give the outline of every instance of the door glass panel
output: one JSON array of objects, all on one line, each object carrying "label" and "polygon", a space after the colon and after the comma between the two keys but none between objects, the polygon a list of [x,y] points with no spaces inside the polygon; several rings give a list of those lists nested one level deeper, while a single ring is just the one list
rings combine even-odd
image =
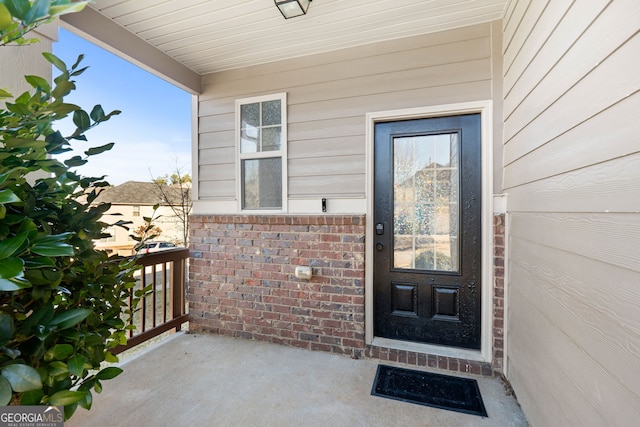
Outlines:
[{"label": "door glass panel", "polygon": [[394,239],[393,264],[394,268],[415,269],[454,272],[459,271],[459,164],[458,153],[459,137],[457,133],[403,137],[393,138],[394,190]]}]

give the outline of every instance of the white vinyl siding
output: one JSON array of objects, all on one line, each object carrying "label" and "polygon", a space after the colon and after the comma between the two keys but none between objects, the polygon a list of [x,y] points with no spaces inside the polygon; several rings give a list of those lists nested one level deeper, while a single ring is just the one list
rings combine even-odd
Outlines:
[{"label": "white vinyl siding", "polygon": [[287,92],[288,124],[287,160],[288,172],[288,200],[316,198],[361,199],[365,197],[366,179],[365,145],[366,113],[371,112],[492,99],[491,23],[375,44],[203,76],[203,93],[199,98],[199,147],[198,155],[199,199],[203,201],[236,201],[236,182],[234,148],[234,107],[235,99]]},{"label": "white vinyl siding", "polygon": [[640,123],[637,119],[640,103],[640,35],[640,3],[634,0],[552,1],[515,1],[508,3],[503,23],[504,69],[504,190],[508,195],[509,233],[507,375],[531,425],[635,425],[640,415],[640,277],[640,194],[637,187],[640,180]]}]

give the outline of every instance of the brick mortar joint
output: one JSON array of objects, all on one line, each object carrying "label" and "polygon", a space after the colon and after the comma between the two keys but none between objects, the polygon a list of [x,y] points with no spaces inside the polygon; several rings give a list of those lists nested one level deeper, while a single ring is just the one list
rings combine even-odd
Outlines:
[{"label": "brick mortar joint", "polygon": [[[198,229],[206,228],[206,223],[243,224],[268,225],[277,226],[287,225],[300,226],[323,226],[325,225],[338,227],[343,226],[361,227],[365,225],[365,214],[333,215],[287,215],[283,214],[269,215],[232,214],[226,215],[192,215],[190,218],[191,221],[199,224]],[[336,219],[347,220],[351,223],[336,223]],[[306,223],[312,218],[315,222]]]}]

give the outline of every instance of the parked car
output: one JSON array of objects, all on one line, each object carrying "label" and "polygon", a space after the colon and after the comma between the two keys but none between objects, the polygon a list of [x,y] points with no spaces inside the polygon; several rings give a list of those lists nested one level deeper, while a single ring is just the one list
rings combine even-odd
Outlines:
[{"label": "parked car", "polygon": [[137,253],[151,253],[171,249],[178,248],[175,244],[168,242],[160,242],[154,241],[152,242],[147,242],[141,246],[137,249]]}]

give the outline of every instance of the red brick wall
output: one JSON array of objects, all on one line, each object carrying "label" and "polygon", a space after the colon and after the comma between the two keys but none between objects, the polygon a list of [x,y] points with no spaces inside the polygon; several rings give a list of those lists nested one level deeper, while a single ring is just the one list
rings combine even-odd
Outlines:
[{"label": "red brick wall", "polygon": [[[190,329],[258,340],[360,357],[364,346],[364,216],[291,216],[217,215],[213,216],[195,216],[191,218],[191,258],[189,291]],[[294,277],[295,266],[312,266],[313,276],[310,280],[300,280]]]},{"label": "red brick wall", "polygon": [[414,351],[393,349],[374,346],[367,346],[364,356],[385,361],[397,362],[410,365],[429,368],[484,376],[494,376],[491,363],[469,360],[423,353]]},{"label": "red brick wall", "polygon": [[[294,216],[214,215],[191,217],[191,257],[189,290],[190,330],[253,339],[358,357],[363,356],[413,365],[483,375],[499,375],[502,371],[504,314],[504,215],[494,215],[493,364],[364,345],[364,248],[365,230],[364,216]],[[297,265],[312,266],[313,276],[310,281],[295,279],[294,270]]]},{"label": "red brick wall", "polygon": [[493,319],[493,370],[497,376],[503,372],[504,336],[504,283],[505,273],[504,269],[505,261],[505,214],[494,215],[494,261],[493,266],[494,272]]}]

